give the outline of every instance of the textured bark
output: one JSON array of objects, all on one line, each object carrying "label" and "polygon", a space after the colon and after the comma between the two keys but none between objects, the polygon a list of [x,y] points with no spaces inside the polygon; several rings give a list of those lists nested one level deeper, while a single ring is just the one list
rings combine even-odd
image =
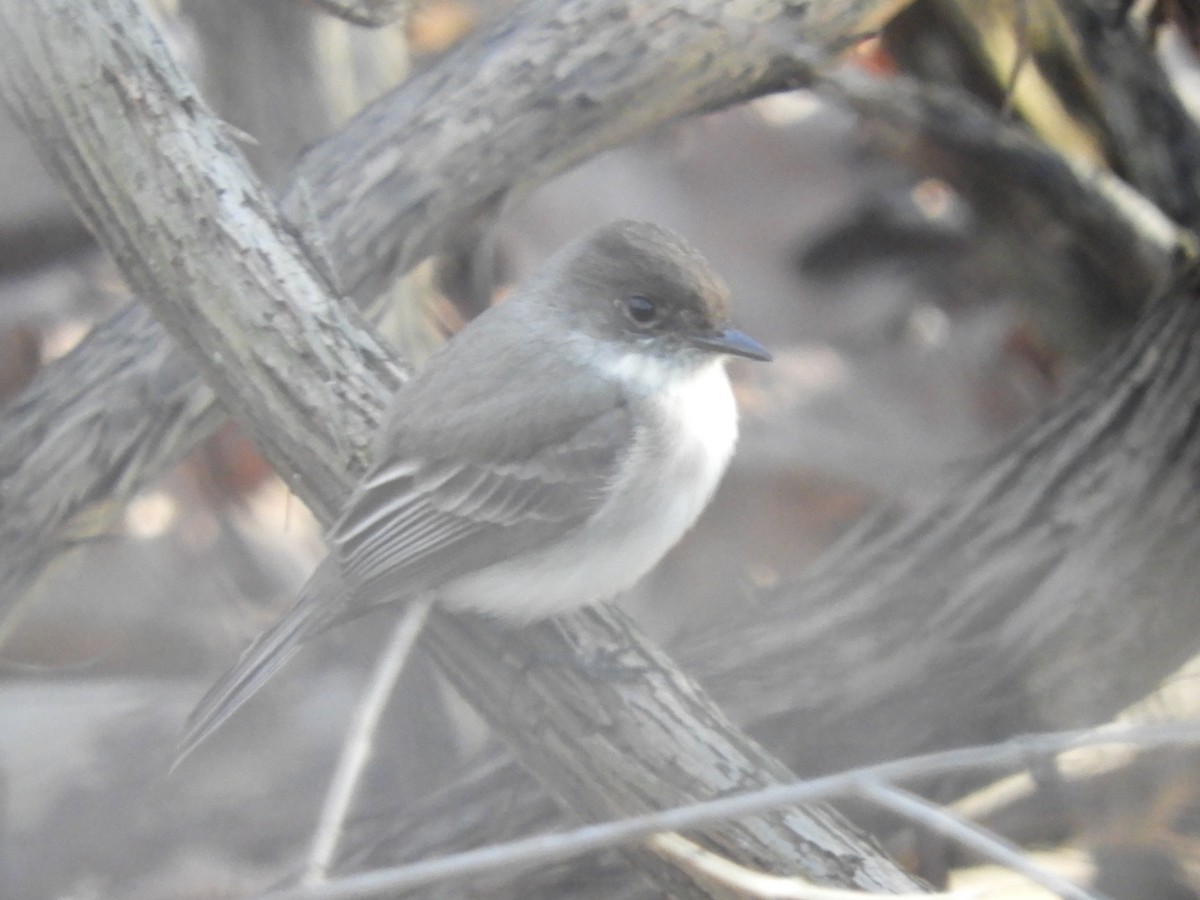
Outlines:
[{"label": "textured bark", "polygon": [[[511,193],[525,191],[604,148],[671,118],[786,86],[807,76],[813,47],[836,48],[851,35],[880,24],[901,3],[754,4],[694,3],[670,13],[669,26],[649,35],[644,21],[610,14],[607,0],[529,6],[520,29],[508,23],[450,54],[422,76],[391,92],[305,156],[284,182],[281,202],[338,292],[369,300],[397,273],[407,269]],[[176,380],[186,378],[189,363],[164,348],[165,336],[151,318],[135,315],[99,326],[70,358],[44,371],[35,390],[52,403],[14,403],[0,415],[0,495],[6,514],[0,520],[0,596],[12,604],[79,531],[79,521],[103,499],[111,510],[161,474],[220,421],[217,414],[170,423],[178,413]],[[1146,225],[1018,132],[952,100],[828,75],[825,83],[871,120],[891,128],[900,152],[929,161],[924,136],[951,167],[988,152],[980,194],[1002,195],[1052,217],[1071,242],[1116,278],[1111,292],[1121,298],[1144,295],[1145,273],[1161,272],[1174,236]],[[96,427],[98,409],[135,410],[120,433]],[[559,99],[560,78],[567,84],[588,77],[588,89],[571,103]],[[118,382],[78,381],[78,371],[126,372]],[[156,357],[177,368],[160,396]],[[481,142],[475,112],[503,125]],[[63,488],[50,503],[42,493],[49,472]],[[788,50],[788,37],[796,32],[808,42]],[[90,513],[89,530],[103,523],[103,514]],[[573,51],[580,41],[593,49],[585,56]],[[997,172],[1012,173],[997,188]],[[189,403],[201,409],[203,393]],[[198,372],[190,383],[202,391]]]},{"label": "textured bark", "polygon": [[[595,821],[671,807],[702,796],[716,797],[795,779],[787,769],[733,727],[723,712],[661,652],[639,635],[630,620],[617,610],[595,609],[515,633],[497,634],[494,628],[476,621],[443,619],[430,647],[441,666],[500,735],[518,749],[520,760],[562,806]],[[880,891],[915,890],[869,842],[842,830],[844,820],[824,807],[813,806],[724,823],[703,833],[705,841],[725,855],[762,870],[799,873],[816,882]],[[687,888],[677,872],[646,854],[641,859],[672,892]],[[478,648],[498,643],[509,666],[497,665],[491,654],[481,655]]]},{"label": "textured bark", "polygon": [[[135,44],[122,52],[119,39],[134,20],[132,12],[94,10],[86,17],[67,4],[48,4],[39,24],[11,11],[5,24],[14,51],[6,56],[4,95],[15,115],[39,146],[53,145],[54,152],[41,154],[44,164],[68,189],[78,212],[120,267],[132,289],[141,295],[211,382],[238,386],[222,394],[222,403],[245,421],[255,421],[259,445],[294,462],[280,473],[304,499],[323,505],[335,504],[345,475],[345,460],[324,458],[311,448],[319,444],[341,447],[345,456],[363,456],[372,439],[378,406],[347,394],[341,382],[351,378],[386,391],[395,388],[398,379],[370,371],[367,363],[391,357],[353,313],[330,300],[330,292],[262,187],[251,176],[239,151],[170,57],[158,59]],[[295,379],[296,347],[310,348],[311,382]],[[102,408],[136,409],[143,397],[116,399],[101,383]],[[252,292],[273,300],[253,309],[245,300]],[[109,56],[63,53],[75,44]],[[133,153],[133,147],[159,146],[159,157]],[[259,394],[261,406],[252,411],[243,396]],[[138,320],[125,319],[126,338]],[[141,354],[151,350],[151,342],[138,341]],[[257,338],[267,333],[277,336],[278,343]]]}]

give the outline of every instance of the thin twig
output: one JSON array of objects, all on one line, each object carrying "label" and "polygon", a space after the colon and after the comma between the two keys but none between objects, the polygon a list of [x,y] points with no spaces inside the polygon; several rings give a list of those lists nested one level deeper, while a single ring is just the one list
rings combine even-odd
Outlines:
[{"label": "thin twig", "polygon": [[1042,887],[1068,900],[1102,900],[1100,896],[1081,887],[1031,860],[1021,848],[995,833],[959,816],[948,809],[906,790],[871,779],[863,779],[858,789],[860,795],[913,821],[924,825],[999,864],[1009,868]]},{"label": "thin twig", "polygon": [[520,870],[562,861],[589,852],[644,840],[657,833],[705,828],[715,821],[755,815],[774,808],[817,801],[857,792],[865,780],[888,782],[959,771],[1021,767],[1031,758],[1087,746],[1131,744],[1144,748],[1200,742],[1200,722],[1192,721],[1133,726],[1117,725],[1020,737],[998,744],[955,749],[881,763],[845,772],[679,807],[665,811],[579,828],[565,833],[540,835],[402,866],[355,875],[324,884],[285,890],[268,895],[264,900],[357,900],[394,894],[444,880],[458,879],[501,870]]},{"label": "thin twig", "polygon": [[338,846],[349,809],[372,749],[374,735],[383,712],[431,609],[433,598],[431,594],[408,604],[375,668],[371,681],[360,702],[342,748],[336,769],[325,798],[317,830],[314,835],[302,884],[311,885],[324,882]]},{"label": "thin twig", "polygon": [[1015,53],[1004,89],[1004,95],[1000,113],[1005,118],[1011,117],[1013,113],[1017,82],[1031,55],[1029,35],[1029,13],[1026,0],[1018,0],[1016,21],[1013,25],[1016,45]]},{"label": "thin twig", "polygon": [[405,0],[313,0],[315,5],[332,15],[354,25],[371,28],[378,28],[398,23],[406,17],[410,10],[410,4]]},{"label": "thin twig", "polygon": [[[741,895],[776,900],[863,900],[867,898],[885,896],[872,892],[826,887],[814,884],[798,876],[779,876],[745,867],[726,857],[711,851],[675,832],[652,835],[645,843],[648,848],[702,874],[714,882],[733,889]],[[984,895],[980,890],[971,889],[963,891],[929,893],[887,894],[888,900],[977,900]]]}]

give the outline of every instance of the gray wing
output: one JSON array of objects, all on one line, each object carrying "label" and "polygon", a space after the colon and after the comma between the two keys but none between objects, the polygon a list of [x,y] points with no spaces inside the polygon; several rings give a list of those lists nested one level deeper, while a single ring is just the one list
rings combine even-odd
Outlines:
[{"label": "gray wing", "polygon": [[[500,376],[514,367],[476,354],[465,332],[397,394],[373,467],[364,478],[328,537],[333,549],[289,611],[246,650],[239,662],[208,691],[190,716],[181,739],[176,764],[241,706],[311,637],[380,603],[409,598],[450,578],[497,563],[585,522],[633,443],[634,420],[616,386],[571,377],[578,374],[554,352],[537,355],[524,347],[515,372],[551,389],[540,399],[537,415],[529,416],[527,385],[506,384]],[[457,365],[471,365],[474,377],[465,380],[452,375]]]},{"label": "gray wing", "polygon": [[591,515],[632,445],[636,423],[620,386],[599,376],[586,362],[575,359],[535,319],[543,308],[514,300],[489,310],[435,354],[395,398],[376,450],[376,460],[328,536],[358,608],[414,595],[457,575],[475,571],[520,553],[582,523]]},{"label": "gray wing", "polygon": [[439,448],[438,435],[406,435],[399,448],[368,474],[328,536],[358,607],[414,595],[464,573],[475,571],[516,555],[583,523],[595,510],[633,438],[630,411],[614,394],[592,408],[576,409],[558,419],[553,435],[542,434],[509,418],[505,426],[512,434],[469,435],[458,449]]}]

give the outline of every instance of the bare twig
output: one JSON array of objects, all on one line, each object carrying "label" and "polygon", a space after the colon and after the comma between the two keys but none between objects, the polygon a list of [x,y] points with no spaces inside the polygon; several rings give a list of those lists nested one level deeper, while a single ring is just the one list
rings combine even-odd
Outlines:
[{"label": "bare twig", "polygon": [[318,6],[330,14],[353,24],[365,27],[376,28],[398,22],[407,15],[411,3],[410,0],[311,0]]},{"label": "bare twig", "polygon": [[314,884],[325,880],[339,843],[346,818],[363,772],[371,753],[374,735],[383,712],[429,614],[434,599],[431,594],[408,603],[376,665],[370,682],[358,706],[344,741],[335,771],[325,798],[309,856],[303,883]]},{"label": "bare twig", "polygon": [[[692,867],[715,882],[735,890],[739,896],[765,898],[772,900],[863,900],[884,895],[859,891],[822,887],[801,879],[773,875],[738,865],[728,858],[712,852],[674,831],[653,835],[645,841],[646,845],[656,852],[676,860],[679,864]],[[890,900],[976,900],[983,895],[977,890],[911,894],[887,894]]]},{"label": "bare twig", "polygon": [[1116,168],[1135,187],[1184,227],[1197,229],[1200,222],[1200,128],[1173,89],[1155,50],[1155,42],[1138,34],[1125,17],[1114,15],[1095,0],[1063,0],[1055,5],[1069,21],[1082,58],[1086,62],[1088,77],[1103,109],[1106,138]]},{"label": "bare twig", "polygon": [[913,821],[926,826],[973,850],[984,857],[1012,869],[1042,887],[1069,900],[1104,900],[1097,895],[1071,882],[1035,863],[1020,848],[996,834],[963,818],[946,808],[931,802],[911,792],[871,779],[862,779],[856,791],[860,795]]},{"label": "bare twig", "polygon": [[1015,50],[1011,60],[997,60],[999,64],[1009,63],[1009,71],[1004,81],[1004,93],[1001,113],[1006,118],[1011,116],[1014,107],[1017,83],[1030,58],[1031,53],[1030,42],[1030,18],[1027,0],[1016,0],[1016,18],[1013,24],[1013,34],[1015,41]]},{"label": "bare twig", "polygon": [[[1195,657],[1162,684],[1160,689],[1129,707],[1116,717],[1116,721],[1131,724],[1153,723],[1168,720],[1200,719],[1200,695],[1194,690],[1194,683],[1200,675],[1200,657]],[[1034,797],[1038,789],[1037,779],[1031,772],[1018,772],[999,779],[954,801],[951,808],[959,815],[973,821],[992,819]],[[1128,771],[1138,757],[1138,749],[1132,746],[1078,748],[1059,755],[1052,761],[1055,779],[1065,785],[1099,780],[1107,775]]]},{"label": "bare twig", "polygon": [[[885,762],[819,778],[772,787],[613,822],[499,844],[409,865],[349,876],[314,887],[303,887],[271,894],[264,900],[343,900],[387,896],[445,880],[464,879],[491,871],[517,871],[568,859],[589,852],[647,839],[658,833],[699,829],[719,820],[757,814],[763,810],[858,793],[865,782],[888,783],[958,772],[1025,767],[1031,758],[1087,747],[1126,744],[1146,749],[1163,746],[1200,743],[1200,721],[1131,726],[1111,725],[1098,728],[1026,736],[995,744],[956,749]],[[1073,896],[1095,898],[1087,893]]]}]

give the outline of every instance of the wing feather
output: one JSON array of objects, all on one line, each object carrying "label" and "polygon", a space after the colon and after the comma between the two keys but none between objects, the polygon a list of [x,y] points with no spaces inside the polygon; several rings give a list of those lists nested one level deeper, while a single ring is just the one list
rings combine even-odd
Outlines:
[{"label": "wing feather", "polygon": [[[555,443],[533,448],[531,455],[495,459],[459,458],[387,460],[367,480],[329,536],[356,599],[369,605],[426,590],[454,574],[474,571],[507,558],[582,523],[595,510],[599,496],[619,465],[633,425],[626,405],[616,402],[578,423],[572,434],[558,435]],[[419,453],[419,447],[404,447],[405,451]],[[382,473],[397,473],[391,480]]]}]

